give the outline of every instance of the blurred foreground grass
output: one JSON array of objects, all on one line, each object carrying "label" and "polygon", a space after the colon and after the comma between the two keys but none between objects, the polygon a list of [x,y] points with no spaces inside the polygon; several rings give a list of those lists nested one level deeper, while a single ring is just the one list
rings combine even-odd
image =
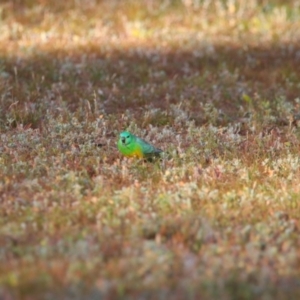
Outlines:
[{"label": "blurred foreground grass", "polygon": [[[300,299],[299,179],[300,173],[298,114],[300,102],[300,1],[115,1],[2,1],[0,5],[0,132],[1,136],[0,153],[0,299]],[[170,158],[154,164],[123,159],[116,151],[117,134],[123,129],[128,129],[168,152]]]}]

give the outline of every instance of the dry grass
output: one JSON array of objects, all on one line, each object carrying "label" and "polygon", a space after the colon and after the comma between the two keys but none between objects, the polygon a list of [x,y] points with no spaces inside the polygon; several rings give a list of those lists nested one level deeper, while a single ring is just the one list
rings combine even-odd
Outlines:
[{"label": "dry grass", "polygon": [[[300,1],[218,0],[154,1],[80,1],[28,0],[24,1],[2,1],[0,5],[0,132],[1,136],[0,153],[0,299],[6,299],[299,299],[300,263],[299,215],[300,195],[299,177],[300,173],[298,114],[300,102]],[[149,163],[121,158],[116,148],[117,134],[125,128],[142,137],[169,153],[161,162]]]}]

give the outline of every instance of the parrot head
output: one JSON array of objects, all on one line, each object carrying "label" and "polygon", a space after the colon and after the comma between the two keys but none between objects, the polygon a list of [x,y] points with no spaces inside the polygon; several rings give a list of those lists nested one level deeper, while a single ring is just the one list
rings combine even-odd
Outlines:
[{"label": "parrot head", "polygon": [[132,134],[126,131],[122,132],[120,134],[120,139],[121,143],[125,146],[130,144],[132,143],[134,139]]}]

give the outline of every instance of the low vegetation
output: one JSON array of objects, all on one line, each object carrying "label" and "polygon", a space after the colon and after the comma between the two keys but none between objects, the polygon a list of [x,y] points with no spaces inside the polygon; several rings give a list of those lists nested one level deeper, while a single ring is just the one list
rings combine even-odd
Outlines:
[{"label": "low vegetation", "polygon": [[[300,83],[300,1],[223,0],[141,1],[84,1],[27,0],[23,1],[2,1],[0,5],[0,204],[0,299],[6,299],[292,299],[299,299],[300,261],[299,217],[300,195],[300,133],[299,129]],[[151,163],[121,157],[116,147],[119,131],[128,130],[164,150],[162,160]]]}]

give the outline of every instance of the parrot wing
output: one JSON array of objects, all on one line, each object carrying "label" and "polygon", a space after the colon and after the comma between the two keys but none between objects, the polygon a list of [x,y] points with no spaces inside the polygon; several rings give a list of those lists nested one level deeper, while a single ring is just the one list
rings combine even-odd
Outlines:
[{"label": "parrot wing", "polygon": [[147,156],[148,155],[156,155],[164,151],[160,150],[162,149],[158,149],[153,146],[142,139],[137,137],[136,142],[140,144],[141,145],[143,154]]}]

